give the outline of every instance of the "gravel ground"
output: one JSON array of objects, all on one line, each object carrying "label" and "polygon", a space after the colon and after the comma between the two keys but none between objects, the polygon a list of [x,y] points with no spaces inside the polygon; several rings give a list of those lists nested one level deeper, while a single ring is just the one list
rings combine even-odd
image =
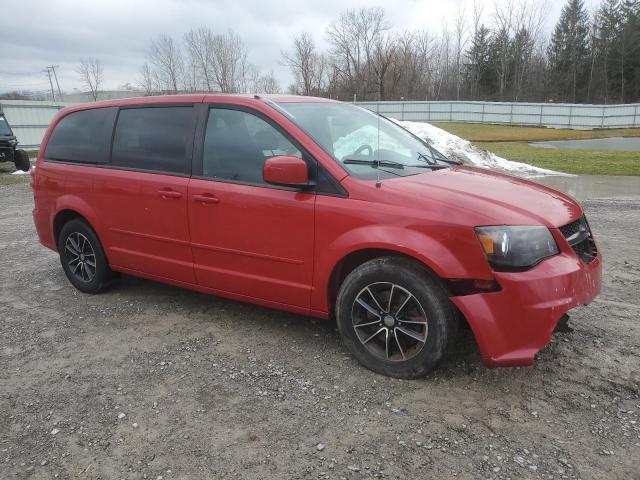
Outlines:
[{"label": "gravel ground", "polygon": [[455,354],[435,373],[420,381],[403,381],[382,377],[360,367],[342,348],[334,324],[225,300],[127,276],[109,293],[91,297],[75,291],[65,279],[56,255],[38,244],[31,219],[32,197],[27,185],[0,186],[0,268],[3,286],[0,292],[0,478],[176,479],[207,478],[469,478],[640,478],[640,323],[640,242],[640,201],[593,200],[584,203],[605,259],[605,292],[591,305],[573,311],[571,333],[557,333],[532,368],[484,369],[471,335],[464,331]]}]

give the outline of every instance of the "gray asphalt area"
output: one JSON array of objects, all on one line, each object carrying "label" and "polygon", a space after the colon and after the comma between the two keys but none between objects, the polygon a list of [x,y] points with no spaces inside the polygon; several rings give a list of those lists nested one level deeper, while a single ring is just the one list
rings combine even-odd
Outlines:
[{"label": "gray asphalt area", "polygon": [[456,349],[437,371],[422,380],[404,381],[383,377],[362,368],[344,351],[333,323],[248,305],[126,276],[109,292],[94,296],[77,293],[65,279],[56,254],[38,244],[31,217],[33,201],[29,186],[21,185],[0,186],[0,278],[0,478],[60,479],[262,479],[476,478],[640,479],[640,200],[588,200],[583,203],[604,258],[604,291],[594,303],[571,312],[572,333],[556,333],[552,343],[540,353],[534,366],[525,368],[485,369],[469,331],[463,331]]}]

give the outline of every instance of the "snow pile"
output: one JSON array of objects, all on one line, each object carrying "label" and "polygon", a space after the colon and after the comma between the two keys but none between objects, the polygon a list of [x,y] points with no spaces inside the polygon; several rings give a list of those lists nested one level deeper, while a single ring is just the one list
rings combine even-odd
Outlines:
[{"label": "snow pile", "polygon": [[465,164],[486,168],[500,170],[525,175],[569,175],[564,173],[532,166],[524,163],[507,160],[475,146],[470,142],[427,123],[407,121],[400,121],[391,119],[425,141],[449,158],[461,161]]},{"label": "snow pile", "polygon": [[31,165],[31,167],[29,171],[27,171],[17,170],[11,173],[14,175],[23,175],[28,174],[32,171],[30,170],[34,170],[36,167],[35,165]]}]

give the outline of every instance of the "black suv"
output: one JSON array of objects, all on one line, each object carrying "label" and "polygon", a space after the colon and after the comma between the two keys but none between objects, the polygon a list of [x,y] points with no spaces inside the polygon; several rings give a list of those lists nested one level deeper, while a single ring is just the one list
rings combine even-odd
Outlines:
[{"label": "black suv", "polygon": [[10,126],[4,115],[0,113],[0,162],[13,162],[16,168],[23,171],[28,171],[30,168],[30,163],[28,155],[24,150],[16,149],[18,143],[16,138],[12,131]]}]

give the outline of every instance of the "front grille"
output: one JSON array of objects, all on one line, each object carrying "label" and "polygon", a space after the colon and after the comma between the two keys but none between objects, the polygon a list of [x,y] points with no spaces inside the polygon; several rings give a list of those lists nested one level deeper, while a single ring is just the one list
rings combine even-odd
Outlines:
[{"label": "front grille", "polygon": [[595,259],[597,255],[597,249],[588,222],[584,216],[577,220],[561,227],[560,230],[563,235],[577,255],[584,263],[589,263]]}]

